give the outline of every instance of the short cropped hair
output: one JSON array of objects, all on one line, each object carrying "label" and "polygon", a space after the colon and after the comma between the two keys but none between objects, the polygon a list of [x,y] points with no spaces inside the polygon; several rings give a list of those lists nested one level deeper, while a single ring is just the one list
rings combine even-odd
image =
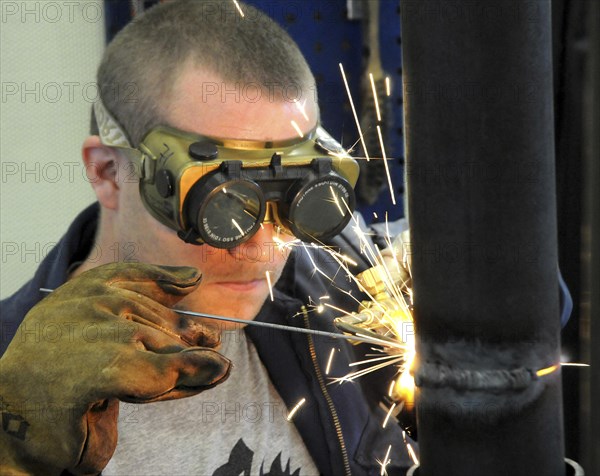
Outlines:
[{"label": "short cropped hair", "polygon": [[[284,30],[260,10],[238,1],[244,14],[243,18],[232,0],[174,0],[153,7],[127,25],[108,46],[98,70],[97,81],[103,103],[125,130],[132,145],[137,146],[152,127],[165,123],[165,116],[173,84],[184,66],[190,64],[214,73],[226,83],[252,84],[270,92],[270,97],[276,100],[286,99],[281,94],[289,87],[294,87],[304,95],[309,92],[316,96],[314,77],[297,45]],[[93,120],[92,133],[97,130]]]}]

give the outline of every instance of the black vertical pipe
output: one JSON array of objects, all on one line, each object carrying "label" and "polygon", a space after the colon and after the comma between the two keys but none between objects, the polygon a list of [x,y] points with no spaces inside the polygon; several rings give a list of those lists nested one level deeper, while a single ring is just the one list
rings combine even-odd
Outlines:
[{"label": "black vertical pipe", "polygon": [[418,358],[414,370],[417,387],[417,413],[421,461],[418,476],[565,475],[560,369],[550,370],[559,360],[559,318],[558,299],[550,0],[521,1],[498,0],[406,1],[401,2],[408,193]]}]

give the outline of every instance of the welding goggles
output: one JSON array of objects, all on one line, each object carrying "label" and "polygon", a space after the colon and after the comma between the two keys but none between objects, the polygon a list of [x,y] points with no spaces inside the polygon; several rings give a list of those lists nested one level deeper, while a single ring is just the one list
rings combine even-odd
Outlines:
[{"label": "welding goggles", "polygon": [[321,127],[315,128],[302,138],[273,142],[216,139],[182,131],[165,126],[158,126],[148,133],[137,148],[132,148],[123,131],[101,103],[97,102],[94,110],[103,144],[121,149],[130,159],[140,180],[140,194],[145,207],[157,220],[177,232],[179,237],[187,243],[206,244],[219,248],[232,248],[251,238],[264,223],[272,223],[283,232],[309,242],[324,242],[338,234],[349,222],[355,207],[354,187],[359,171],[357,162]]}]

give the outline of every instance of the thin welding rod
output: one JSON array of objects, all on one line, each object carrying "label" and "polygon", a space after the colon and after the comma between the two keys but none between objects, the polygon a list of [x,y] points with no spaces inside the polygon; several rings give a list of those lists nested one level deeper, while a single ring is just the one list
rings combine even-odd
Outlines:
[{"label": "thin welding rod", "polygon": [[[223,321],[268,328],[286,331],[317,335],[347,340],[358,341],[373,344],[381,344],[381,340],[358,336],[352,336],[330,332],[311,329],[300,328],[277,324],[258,321],[247,320],[223,316],[176,309],[172,309],[174,312],[185,315]],[[40,288],[39,291],[46,293],[50,293],[54,290],[46,288]],[[387,344],[393,346],[391,343],[385,343]]]}]

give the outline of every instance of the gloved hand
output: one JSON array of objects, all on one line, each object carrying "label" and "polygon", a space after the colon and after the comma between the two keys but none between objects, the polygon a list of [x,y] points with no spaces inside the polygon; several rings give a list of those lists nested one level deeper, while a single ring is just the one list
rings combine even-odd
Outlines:
[{"label": "gloved hand", "polygon": [[384,249],[381,253],[388,271],[392,280],[401,291],[406,288],[410,288],[412,284],[410,268],[411,264],[410,231],[411,230],[407,229],[396,236],[392,242],[392,246]]},{"label": "gloved hand", "polygon": [[151,402],[192,396],[223,381],[229,376],[230,362],[211,348],[219,343],[219,335],[191,318],[183,317],[168,309],[198,286],[201,277],[194,268],[161,267],[135,263],[115,263],[96,268],[82,274],[56,290],[30,310],[0,362],[2,429],[0,433],[0,474],[59,474],[64,470],[77,474],[98,474],[113,455],[117,440],[118,400],[129,402]]},{"label": "gloved hand", "polygon": [[[411,376],[410,368],[413,364],[414,354],[414,328],[412,324],[412,312],[397,312],[390,312],[395,320],[404,323],[399,326],[401,333],[400,337],[408,347],[406,351],[406,359],[403,363],[404,369],[400,375],[395,380],[396,384],[392,388],[386,400],[385,405],[388,409],[395,402],[395,410],[392,414],[411,438],[417,440],[416,414],[414,390],[414,382]],[[382,254],[387,270],[389,270],[390,278],[398,292],[404,294],[407,305],[411,304],[408,295],[412,287],[411,264],[411,253],[410,230],[407,229],[395,237],[391,246],[383,250]],[[378,281],[371,276],[369,284]],[[393,299],[391,303],[396,303],[397,299]],[[409,309],[404,306],[400,306],[401,309]],[[382,328],[389,329],[389,324]],[[386,306],[393,309],[393,305]]]},{"label": "gloved hand", "polygon": [[[401,375],[394,377],[395,384],[390,388],[382,404],[388,412],[392,404],[395,404],[392,416],[398,419],[403,428],[411,437],[416,438],[416,426],[414,398],[414,383],[410,371],[414,357],[414,326],[412,316],[412,303],[410,297],[412,281],[410,267],[411,251],[409,229],[395,237],[390,247],[381,251],[383,262],[360,273],[356,279],[371,298],[362,302],[357,313],[349,314],[335,319],[334,324],[346,334],[370,337],[383,343],[388,342],[392,345],[385,351],[403,359]],[[397,348],[399,341],[405,344],[406,348]]]}]

